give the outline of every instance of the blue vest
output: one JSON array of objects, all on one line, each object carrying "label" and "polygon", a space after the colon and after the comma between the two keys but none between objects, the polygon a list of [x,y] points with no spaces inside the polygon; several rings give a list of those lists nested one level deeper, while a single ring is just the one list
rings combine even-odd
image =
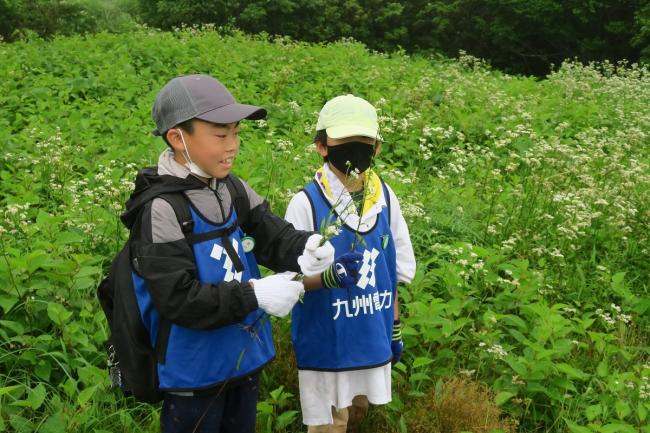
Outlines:
[{"label": "blue vest", "polygon": [[[158,364],[158,372],[160,389],[167,391],[209,388],[228,380],[246,376],[260,369],[275,357],[270,324],[262,309],[250,313],[241,323],[208,330],[190,329],[172,323],[167,346],[165,362]],[[253,253],[244,253],[241,240],[244,235],[240,227],[232,227],[237,221],[236,210],[231,206],[231,214],[227,222],[218,226],[207,221],[190,205],[191,214],[194,222],[193,234],[200,234],[223,229],[234,228],[227,238],[231,243],[244,265],[244,271],[240,273],[236,272],[233,263],[223,247],[221,237],[205,240],[192,245],[199,282],[216,284],[233,280],[246,281],[261,276]],[[154,306],[144,281],[137,273],[133,272],[132,277],[142,320],[149,333],[150,340],[153,346],[159,329],[160,317]],[[257,332],[251,332],[247,325],[253,325]]]},{"label": "blue vest", "polygon": [[[358,241],[355,250],[364,255],[357,286],[350,290],[342,288],[329,289],[325,288],[306,292],[302,303],[297,303],[292,312],[292,337],[298,368],[305,370],[339,371],[369,368],[385,365],[392,360],[391,343],[397,280],[396,273],[396,253],[389,220],[390,206],[386,206],[378,216],[375,226],[367,232],[360,232],[366,245]],[[332,220],[331,216],[334,211],[317,184],[312,181],[304,190],[311,203],[314,216],[314,227],[319,228],[322,221]],[[336,256],[349,252],[357,233],[354,228],[343,225],[339,234],[330,240],[336,251]],[[388,192],[382,182],[384,194],[388,203]]]}]

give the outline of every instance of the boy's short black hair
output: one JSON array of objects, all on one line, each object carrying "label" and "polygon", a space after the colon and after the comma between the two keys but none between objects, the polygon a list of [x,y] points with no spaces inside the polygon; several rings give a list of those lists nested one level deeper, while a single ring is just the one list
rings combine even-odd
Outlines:
[{"label": "boy's short black hair", "polygon": [[[193,118],[182,122],[174,127],[175,128],[179,128],[188,133],[188,134],[192,134],[194,131],[194,126],[193,126],[195,119]],[[162,135],[162,137],[166,144],[173,150],[173,148],[169,142],[166,136],[168,131],[165,131]]]},{"label": "boy's short black hair", "polygon": [[[327,146],[327,139],[328,137],[325,129],[323,129],[317,131],[315,136],[314,139],[314,143],[319,143],[324,146]],[[327,162],[328,161],[328,157],[324,156],[322,161]]]}]

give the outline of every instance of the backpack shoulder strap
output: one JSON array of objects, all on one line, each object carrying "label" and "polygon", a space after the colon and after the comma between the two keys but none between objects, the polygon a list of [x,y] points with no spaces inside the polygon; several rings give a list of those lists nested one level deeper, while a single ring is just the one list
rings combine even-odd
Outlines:
[{"label": "backpack shoulder strap", "polygon": [[174,211],[182,231],[186,238],[192,233],[194,226],[194,221],[193,221],[189,206],[190,206],[189,200],[185,193],[181,191],[177,192],[164,193],[156,196],[168,202]]},{"label": "backpack shoulder strap", "polygon": [[236,210],[238,219],[237,224],[242,228],[247,222],[248,214],[250,210],[250,203],[248,194],[241,180],[233,174],[229,174],[226,180],[226,185],[230,194],[235,210]]},{"label": "backpack shoulder strap", "polygon": [[197,234],[193,233],[194,223],[190,210],[190,201],[184,192],[163,193],[158,196],[168,202],[173,208],[186,240],[190,245],[216,237],[222,237],[223,241],[222,244],[233,263],[237,272],[242,272],[244,268],[243,264],[233,247],[231,243],[226,241],[226,237],[241,224],[243,224],[248,214],[249,204],[248,196],[243,185],[239,179],[232,181],[226,181],[237,213],[237,224],[228,229],[220,229],[205,233]]},{"label": "backpack shoulder strap", "polygon": [[[236,229],[241,220],[239,216],[239,208],[235,207],[238,213],[238,219],[237,224],[228,229],[219,229],[204,233],[197,234],[193,233],[194,223],[190,210],[190,201],[184,192],[174,192],[172,193],[165,193],[158,196],[168,202],[173,208],[186,240],[190,245],[217,237],[222,237],[222,244],[233,263],[237,272],[242,272],[244,268],[243,264],[233,247],[231,243],[226,241],[226,237]],[[242,212],[248,213],[248,200],[247,195],[241,182],[237,179],[245,198],[245,202],[242,206],[246,206],[242,210]],[[243,203],[243,199],[233,196],[233,203],[237,206],[238,200]]]},{"label": "backpack shoulder strap", "polygon": [[[189,239],[193,232],[194,222],[190,210],[190,203],[188,198],[183,191],[177,191],[164,193],[157,195],[153,198],[160,198],[168,202],[174,211],[180,227],[186,239]],[[156,358],[159,363],[164,364],[166,360],[166,354],[168,341],[171,330],[171,321],[161,318],[157,335],[156,340],[153,347]]]}]

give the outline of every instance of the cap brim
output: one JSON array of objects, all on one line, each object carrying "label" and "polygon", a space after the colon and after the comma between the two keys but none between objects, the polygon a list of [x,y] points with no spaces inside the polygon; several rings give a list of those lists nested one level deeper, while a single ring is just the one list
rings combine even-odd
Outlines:
[{"label": "cap brim", "polygon": [[343,125],[326,128],[326,132],[328,137],[335,139],[357,136],[369,137],[370,138],[375,138],[378,140],[383,140],[377,129],[372,127],[366,127],[356,124],[352,125]]},{"label": "cap brim", "polygon": [[196,118],[214,123],[225,124],[236,122],[244,119],[257,120],[265,118],[267,114],[266,110],[260,107],[244,104],[234,103],[197,115]]}]

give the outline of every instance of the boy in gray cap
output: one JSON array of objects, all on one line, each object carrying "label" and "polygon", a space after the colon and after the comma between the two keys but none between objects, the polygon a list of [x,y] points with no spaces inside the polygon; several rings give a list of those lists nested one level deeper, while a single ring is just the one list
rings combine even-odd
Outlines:
[{"label": "boy in gray cap", "polygon": [[[160,155],[157,167],[141,171],[122,220],[130,230],[135,253],[133,281],[141,317],[153,345],[164,348],[157,369],[160,390],[165,394],[161,415],[162,432],[254,432],[260,370],[275,357],[267,314],[283,317],[288,314],[304,289],[302,282],[289,281],[278,275],[260,278],[257,262],[275,271],[296,271],[308,276],[318,275],[334,265],[334,248],[313,232],[300,231],[271,212],[269,204],[242,180],[230,173],[239,149],[239,122],[244,119],[262,119],[267,114],[263,108],[237,103],[220,81],[205,75],[189,75],[175,78],[168,82],[157,96],[152,113],[156,128],[153,133],[162,137],[169,147]],[[184,201],[192,218],[181,222],[172,203],[180,196]]]}]

